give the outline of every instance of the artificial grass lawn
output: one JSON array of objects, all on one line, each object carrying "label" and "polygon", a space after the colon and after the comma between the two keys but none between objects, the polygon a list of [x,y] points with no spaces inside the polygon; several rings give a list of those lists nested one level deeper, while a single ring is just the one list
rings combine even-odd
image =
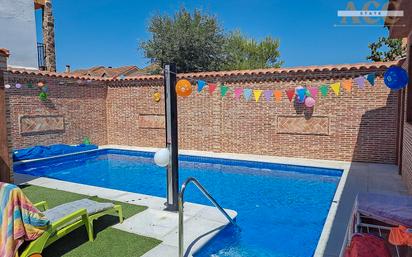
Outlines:
[{"label": "artificial grass lawn", "polygon": [[[43,257],[56,257],[60,256],[71,257],[89,256],[110,257],[116,256],[123,257],[136,257],[142,255],[160,243],[158,240],[126,232],[109,227],[119,222],[117,216],[106,215],[102,217],[94,222],[95,241],[89,243],[85,227],[80,228],[67,235],[50,246],[43,251]],[[73,193],[31,185],[21,187],[24,192],[33,203],[43,201],[47,201],[50,209],[60,204],[85,198],[88,198],[96,201],[109,202],[122,205],[124,218],[128,218],[146,209],[146,207],[134,205]]]}]

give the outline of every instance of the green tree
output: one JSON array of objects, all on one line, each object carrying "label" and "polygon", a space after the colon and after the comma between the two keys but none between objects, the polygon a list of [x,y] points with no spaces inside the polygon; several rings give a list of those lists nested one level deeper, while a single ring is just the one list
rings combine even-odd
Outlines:
[{"label": "green tree", "polygon": [[151,63],[159,63],[163,68],[163,64],[167,62],[174,62],[177,66],[178,72],[202,71],[219,70],[224,57],[223,52],[223,47],[225,40],[223,30],[217,21],[216,17],[204,14],[199,10],[194,10],[193,14],[189,13],[185,8],[181,8],[173,17],[166,15],[155,15],[150,21],[148,29],[152,35],[150,39],[140,44],[144,51],[146,57],[151,59]]},{"label": "green tree", "polygon": [[280,53],[278,49],[279,47],[279,40],[268,36],[260,42],[253,39],[247,38],[238,31],[232,33],[227,37],[224,50],[226,56],[226,60],[221,68],[225,70],[233,70],[252,69],[276,67],[279,67],[284,63],[279,60]]},{"label": "green tree", "polygon": [[400,39],[393,39],[382,37],[380,37],[377,42],[371,43],[368,47],[370,48],[371,52],[369,56],[367,56],[367,59],[375,62],[386,61],[392,61],[407,57],[406,56],[406,52],[407,48],[402,45],[402,40]]}]

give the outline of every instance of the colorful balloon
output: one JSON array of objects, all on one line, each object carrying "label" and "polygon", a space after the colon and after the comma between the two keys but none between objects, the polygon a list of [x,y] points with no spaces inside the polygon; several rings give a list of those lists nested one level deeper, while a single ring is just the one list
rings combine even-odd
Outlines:
[{"label": "colorful balloon", "polygon": [[39,99],[42,101],[46,101],[48,97],[47,93],[43,92],[42,91],[39,95]]},{"label": "colorful balloon", "polygon": [[161,99],[161,94],[159,92],[155,92],[153,95],[153,98],[155,102],[159,102]]},{"label": "colorful balloon", "polygon": [[316,100],[312,97],[306,97],[305,102],[304,102],[306,107],[310,108],[314,107],[315,103],[316,105]]},{"label": "colorful balloon", "polygon": [[187,80],[186,79],[182,79],[178,81],[176,85],[176,91],[177,95],[184,97],[190,96],[192,92],[192,87],[191,83]]},{"label": "colorful balloon", "polygon": [[5,84],[5,86],[3,86],[7,89],[10,89],[11,87],[11,85],[9,84]]},{"label": "colorful balloon", "polygon": [[42,82],[38,82],[37,85],[37,86],[41,88],[42,87],[46,85]]},{"label": "colorful balloon", "polygon": [[19,89],[23,86],[19,83],[16,83],[15,86],[18,90]]},{"label": "colorful balloon", "polygon": [[402,68],[398,66],[392,66],[385,72],[384,77],[384,81],[387,87],[393,90],[398,90],[403,88],[407,86],[408,82],[408,75],[406,71]]}]

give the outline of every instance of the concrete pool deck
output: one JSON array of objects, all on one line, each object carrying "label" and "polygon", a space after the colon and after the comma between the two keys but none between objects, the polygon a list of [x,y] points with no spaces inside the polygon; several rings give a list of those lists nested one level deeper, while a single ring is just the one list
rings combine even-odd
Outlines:
[{"label": "concrete pool deck", "polygon": [[[341,253],[342,246],[345,240],[345,234],[355,198],[358,192],[386,192],[398,194],[407,194],[406,188],[397,172],[397,167],[393,165],[359,163],[319,160],[240,154],[206,152],[179,150],[180,154],[220,158],[256,161],[337,169],[343,170],[342,176],[329,210],[314,256],[338,257]],[[89,195],[96,195],[100,197],[134,204],[148,206],[147,210],[132,217],[115,227],[126,231],[159,239],[162,243],[144,255],[145,257],[170,256],[177,256],[177,214],[163,211],[164,198],[156,197],[85,185],[45,178],[37,178],[19,174],[15,174],[16,183],[26,182],[30,184]],[[185,203],[185,246],[189,248],[189,257],[193,254],[222,229],[228,222],[215,208],[191,203]],[[109,148],[155,152],[158,148],[148,148],[113,145],[99,147],[102,149]],[[230,210],[230,215],[234,217],[238,214]]]},{"label": "concrete pool deck", "polygon": [[[174,212],[164,211],[164,198],[93,186],[86,185],[42,177],[38,177],[22,174],[15,174],[15,184],[27,184],[66,191],[91,196],[97,196],[101,198],[143,206],[147,206],[147,209],[127,219],[121,224],[117,224],[113,226],[114,228],[139,235],[155,238],[163,242],[145,254],[144,257],[172,256],[174,257],[178,255],[178,213]],[[222,229],[230,222],[215,208],[208,206],[186,202],[184,206],[184,245],[187,252],[186,256],[190,256],[202,247]],[[237,214],[234,210],[225,209],[232,218],[236,218]]]}]

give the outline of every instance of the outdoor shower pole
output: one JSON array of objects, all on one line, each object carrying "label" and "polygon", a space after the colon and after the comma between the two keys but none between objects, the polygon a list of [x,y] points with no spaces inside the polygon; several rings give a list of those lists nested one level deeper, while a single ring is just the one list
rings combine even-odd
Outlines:
[{"label": "outdoor shower pole", "polygon": [[169,163],[167,167],[167,197],[166,210],[173,211],[178,211],[178,197],[179,191],[178,184],[179,186],[178,175],[178,139],[177,116],[177,97],[175,88],[176,82],[176,64],[166,64],[164,67],[164,76],[165,98],[166,131],[166,146],[169,151]]}]

